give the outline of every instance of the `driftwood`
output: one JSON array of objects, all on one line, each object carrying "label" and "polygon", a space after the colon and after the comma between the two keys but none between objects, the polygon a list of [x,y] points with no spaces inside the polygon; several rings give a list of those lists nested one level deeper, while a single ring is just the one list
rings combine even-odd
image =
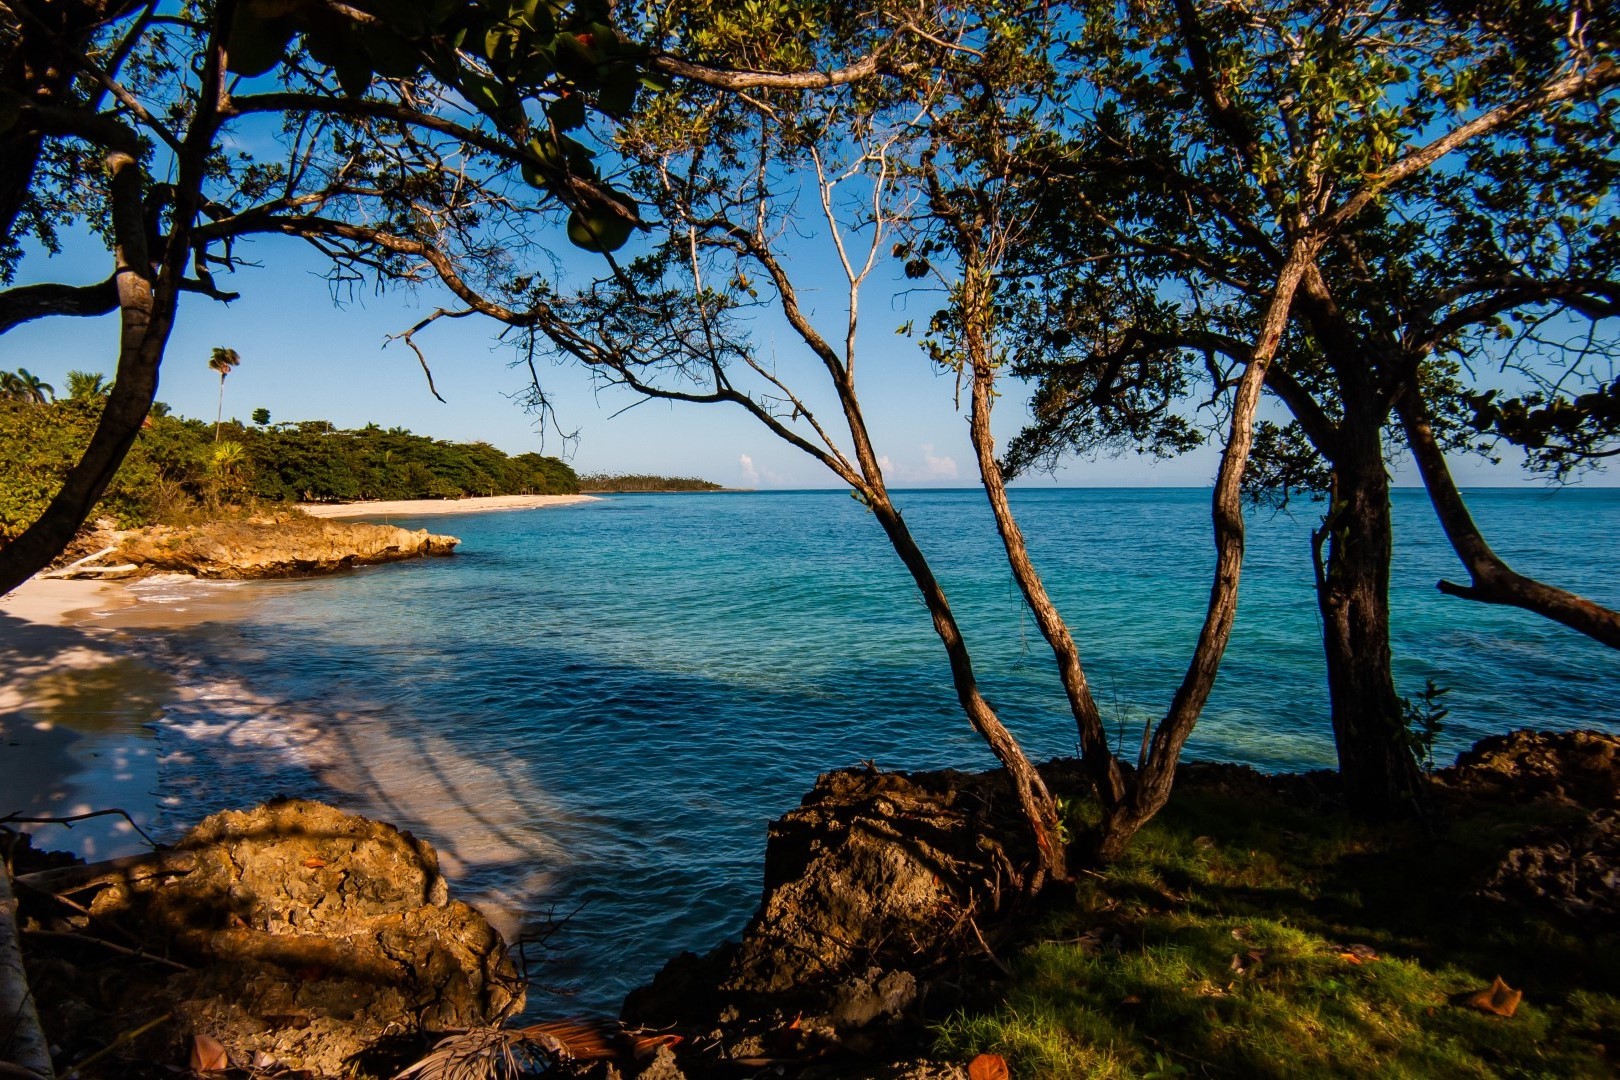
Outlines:
[{"label": "driftwood", "polygon": [[90,864],[61,867],[17,876],[17,884],[46,895],[59,896],[102,885],[133,881],[162,876],[188,873],[196,867],[196,852],[184,850],[159,850]]},{"label": "driftwood", "polygon": [[106,567],[98,567],[85,565],[117,551],[117,546],[110,546],[59,569],[42,574],[43,578],[68,578],[83,574],[133,573],[140,568],[132,563]]},{"label": "driftwood", "polygon": [[35,1080],[50,1080],[54,1075],[48,1044],[40,1027],[37,1012],[21,957],[17,918],[17,903],[11,888],[9,872],[0,866],[0,1066],[5,1068],[5,1075],[25,1077]]}]

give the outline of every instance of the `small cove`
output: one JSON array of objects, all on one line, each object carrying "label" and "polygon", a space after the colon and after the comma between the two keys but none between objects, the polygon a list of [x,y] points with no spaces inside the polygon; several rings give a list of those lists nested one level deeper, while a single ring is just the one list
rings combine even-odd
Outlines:
[{"label": "small cove", "polygon": [[[570,917],[538,975],[531,1013],[614,1011],[621,996],[681,949],[703,950],[739,929],[756,900],[766,822],[794,804],[820,771],[873,759],[883,768],[986,767],[991,760],[960,716],[936,639],[903,571],[865,511],[842,491],[615,497],[577,507],[395,522],[461,535],[461,555],[316,580],[250,584],[205,601],[199,622],[125,633],[146,668],[168,682],[153,717],[162,826],[173,830],[212,810],[284,794],[319,798],[414,829],[437,846],[459,894],[488,908],[508,933],[533,933],[549,917]],[[1104,711],[1128,746],[1171,694],[1202,614],[1210,560],[1205,491],[1023,489],[1014,495],[1037,561],[1075,630]],[[1620,726],[1620,664],[1612,652],[1526,614],[1440,597],[1433,581],[1460,573],[1419,492],[1396,493],[1396,675],[1408,695],[1430,678],[1453,689],[1444,757],[1484,734],[1512,727]],[[1189,754],[1289,770],[1332,766],[1307,540],[1317,510],[1301,503],[1292,514],[1254,513],[1238,628],[1217,688]],[[1074,734],[1046,652],[1006,574],[982,494],[971,491],[910,491],[898,500],[952,598],[987,693],[1036,758],[1073,753]],[[1615,605],[1613,537],[1620,528],[1620,491],[1480,492],[1473,501],[1482,526],[1508,561]]]}]

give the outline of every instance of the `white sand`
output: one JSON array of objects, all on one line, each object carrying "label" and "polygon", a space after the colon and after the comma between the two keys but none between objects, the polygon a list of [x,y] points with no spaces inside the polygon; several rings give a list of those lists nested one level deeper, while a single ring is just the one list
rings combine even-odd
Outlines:
[{"label": "white sand", "polygon": [[378,501],[337,504],[301,504],[300,508],[314,518],[338,518],[399,516],[404,517],[459,514],[506,510],[550,508],[599,500],[595,495],[510,495],[459,499]]}]

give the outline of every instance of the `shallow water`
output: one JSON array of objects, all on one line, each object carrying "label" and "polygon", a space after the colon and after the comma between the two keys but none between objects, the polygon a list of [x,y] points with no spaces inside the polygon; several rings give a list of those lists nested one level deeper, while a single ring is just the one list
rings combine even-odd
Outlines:
[{"label": "shallow water", "polygon": [[[757,899],[765,823],[795,804],[819,771],[872,759],[884,768],[983,767],[991,761],[958,712],[941,651],[907,577],[867,513],[844,492],[617,497],[576,507],[405,522],[462,536],[460,555],[319,580],[252,585],[202,599],[205,622],[141,634],[152,665],[185,690],[165,696],[158,725],[160,788],[171,830],[210,810],[280,794],[317,796],[404,825],[434,841],[459,892],[492,911],[508,932],[535,934],[549,915],[572,917],[550,940],[539,982],[565,995],[531,994],[531,1013],[606,1010],[680,949],[704,950],[740,928]],[[1201,620],[1212,559],[1205,491],[1017,490],[1013,495],[1035,558],[1075,630],[1100,701],[1128,747],[1170,698]],[[1428,677],[1452,689],[1443,753],[1510,727],[1620,725],[1620,656],[1542,619],[1439,596],[1433,581],[1460,573],[1419,492],[1397,493],[1396,654],[1402,692],[1416,693]],[[1188,752],[1283,770],[1333,765],[1307,541],[1317,511],[1302,503],[1294,516],[1259,513],[1252,522],[1239,619],[1225,667]],[[985,691],[1034,757],[1073,753],[1074,733],[1050,660],[1005,571],[983,497],[975,492],[914,491],[898,498],[962,621]],[[1482,526],[1508,562],[1615,606],[1620,491],[1478,492],[1472,502]]]}]

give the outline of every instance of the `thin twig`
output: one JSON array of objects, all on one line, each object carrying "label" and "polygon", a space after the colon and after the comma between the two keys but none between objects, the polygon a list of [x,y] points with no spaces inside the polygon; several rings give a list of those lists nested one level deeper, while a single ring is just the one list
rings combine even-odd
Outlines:
[{"label": "thin twig", "polygon": [[59,817],[35,817],[12,814],[0,818],[0,825],[11,823],[40,824],[60,824],[71,829],[74,822],[102,816],[118,815],[123,817],[151,848],[155,850],[161,846],[136,823],[127,811],[117,808],[112,808]]},{"label": "thin twig", "polygon": [[21,932],[30,936],[94,943],[110,950],[136,959],[149,960],[172,967],[178,970],[190,972],[197,969],[183,963],[139,949],[133,949],[98,937],[68,932],[26,928]]}]

